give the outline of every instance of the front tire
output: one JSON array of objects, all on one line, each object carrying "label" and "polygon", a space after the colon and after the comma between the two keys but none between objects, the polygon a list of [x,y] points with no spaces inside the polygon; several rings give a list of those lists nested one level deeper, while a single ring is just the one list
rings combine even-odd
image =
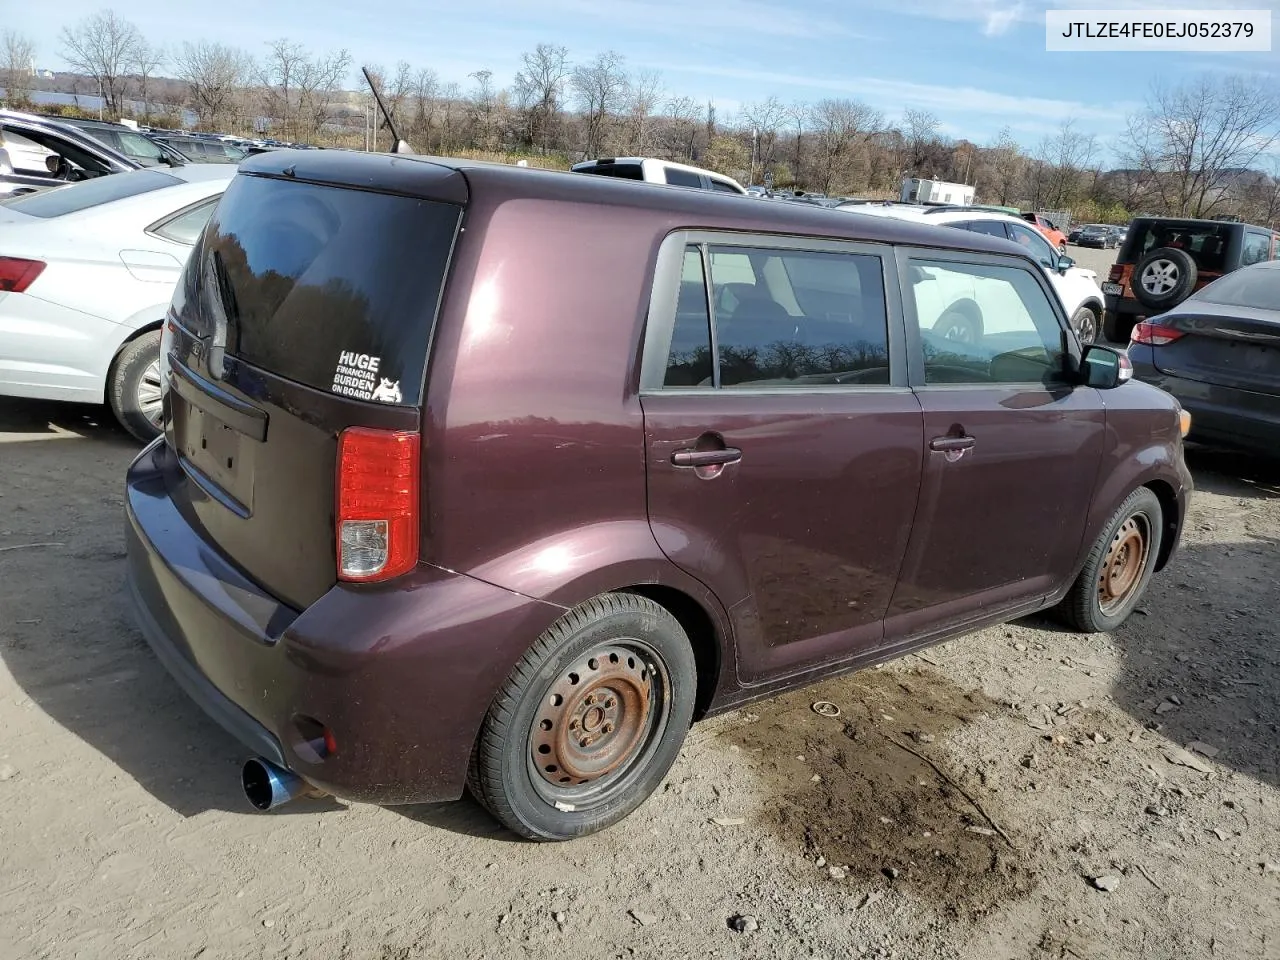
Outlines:
[{"label": "front tire", "polygon": [[1083,569],[1058,609],[1068,625],[1083,633],[1109,632],[1119,627],[1139,603],[1150,581],[1161,547],[1163,530],[1162,509],[1158,498],[1149,488],[1141,487],[1131,493],[1120,506],[1090,550]]},{"label": "front tire", "polygon": [[113,363],[107,385],[107,400],[118,421],[134,438],[146,444],[162,433],[161,375],[159,366],[161,331],[153,330],[138,336],[123,347]]},{"label": "front tire", "polygon": [[468,780],[469,791],[494,817],[519,836],[538,841],[566,840],[594,833],[620,821],[641,805],[663,780],[677,756],[692,720],[697,686],[696,666],[689,639],[677,620],[662,606],[634,594],[609,594],[592,599],[566,614],[540,637],[518,663],[488,711],[474,750]]}]

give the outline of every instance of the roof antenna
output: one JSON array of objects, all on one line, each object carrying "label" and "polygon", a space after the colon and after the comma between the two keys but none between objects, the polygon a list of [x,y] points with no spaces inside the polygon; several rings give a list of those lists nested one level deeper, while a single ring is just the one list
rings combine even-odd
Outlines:
[{"label": "roof antenna", "polygon": [[394,154],[413,154],[413,150],[407,142],[400,137],[391,115],[384,102],[376,84],[367,67],[362,67],[362,72],[371,90],[384,119],[384,124],[391,132],[394,139],[394,146],[390,152]]}]

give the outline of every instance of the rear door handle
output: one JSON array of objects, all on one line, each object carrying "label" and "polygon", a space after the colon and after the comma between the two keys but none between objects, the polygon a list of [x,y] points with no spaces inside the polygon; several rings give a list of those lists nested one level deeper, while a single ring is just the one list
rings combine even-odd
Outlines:
[{"label": "rear door handle", "polygon": [[976,443],[975,437],[967,436],[945,436],[932,439],[929,445],[931,450],[939,452],[959,452],[973,448]]},{"label": "rear door handle", "polygon": [[742,456],[741,449],[729,447],[722,449],[701,450],[691,449],[685,449],[674,452],[671,457],[672,464],[681,467],[700,467],[722,465],[739,461]]}]

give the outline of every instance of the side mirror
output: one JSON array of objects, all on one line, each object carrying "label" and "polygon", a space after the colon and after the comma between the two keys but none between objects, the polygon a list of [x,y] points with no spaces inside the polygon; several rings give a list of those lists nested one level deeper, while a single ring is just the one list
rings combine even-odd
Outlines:
[{"label": "side mirror", "polygon": [[1116,349],[1092,343],[1083,350],[1080,368],[1084,384],[1097,389],[1113,389],[1132,379],[1133,375],[1132,363],[1126,353]]},{"label": "side mirror", "polygon": [[1069,269],[1075,265],[1074,259],[1065,255],[1060,255],[1057,259],[1056,267],[1059,273],[1064,275]]}]

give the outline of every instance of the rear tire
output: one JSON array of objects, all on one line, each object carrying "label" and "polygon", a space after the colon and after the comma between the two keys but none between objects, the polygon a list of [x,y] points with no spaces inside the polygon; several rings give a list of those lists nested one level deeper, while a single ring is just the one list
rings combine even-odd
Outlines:
[{"label": "rear tire", "polygon": [[469,792],[498,820],[518,835],[536,841],[566,840],[594,833],[619,821],[639,807],[660,784],[675,761],[692,720],[697,684],[696,664],[689,639],[677,620],[663,606],[633,594],[606,594],[573,609],[548,629],[519,661],[489,709],[473,752],[468,779]]},{"label": "rear tire", "polygon": [[107,381],[107,400],[116,418],[131,435],[145,444],[161,434],[160,351],[161,331],[153,330],[142,334],[126,344],[115,358]]},{"label": "rear tire", "polygon": [[1133,270],[1131,285],[1136,299],[1145,306],[1155,312],[1163,312],[1182,302],[1194,291],[1198,273],[1194,259],[1184,250],[1168,247],[1161,247],[1151,251],[1138,262]]},{"label": "rear tire", "polygon": [[1141,600],[1150,581],[1162,542],[1163,516],[1159,500],[1149,488],[1141,487],[1132,492],[1116,511],[1090,550],[1084,566],[1071,589],[1058,608],[1059,614],[1068,625],[1082,633],[1099,633],[1112,631],[1121,625]]}]

